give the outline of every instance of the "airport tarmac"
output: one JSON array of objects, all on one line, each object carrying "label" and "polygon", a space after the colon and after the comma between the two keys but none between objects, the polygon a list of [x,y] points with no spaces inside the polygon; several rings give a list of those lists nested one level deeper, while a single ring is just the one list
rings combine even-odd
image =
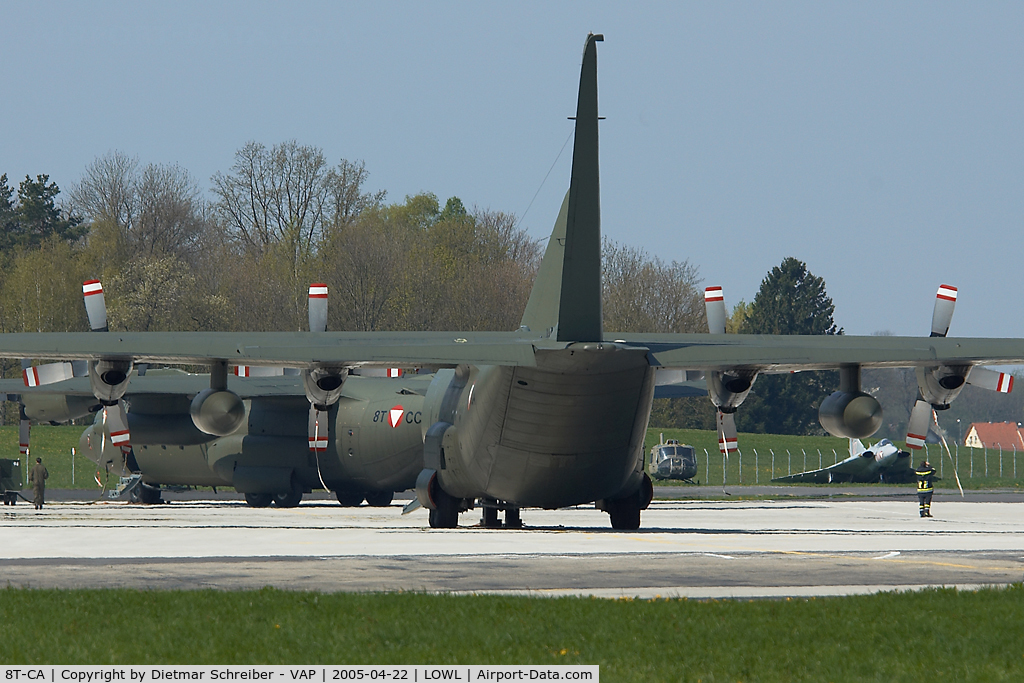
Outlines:
[{"label": "airport tarmac", "polygon": [[284,589],[332,591],[406,591],[699,598],[821,596],[946,585],[966,588],[1024,580],[1024,517],[1017,502],[936,501],[933,519],[919,519],[914,501],[799,499],[730,501],[656,500],[643,515],[643,528],[635,533],[610,530],[607,515],[589,506],[551,511],[524,509],[522,530],[478,528],[479,510],[463,513],[459,530],[430,530],[422,508],[404,517],[398,502],[387,508],[344,508],[323,498],[289,509],[253,509],[236,500],[196,500],[149,506],[115,502],[56,502],[37,512],[30,505],[4,506],[0,530],[1,577],[6,585],[36,587],[130,587],[148,589],[243,589],[273,586]]}]

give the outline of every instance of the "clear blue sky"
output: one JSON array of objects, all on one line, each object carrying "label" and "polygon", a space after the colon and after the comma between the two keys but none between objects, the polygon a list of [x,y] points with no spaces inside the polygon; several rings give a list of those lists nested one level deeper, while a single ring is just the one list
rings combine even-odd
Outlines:
[{"label": "clear blue sky", "polygon": [[[180,2],[0,3],[0,122],[0,170],[14,180],[45,172],[63,188],[71,188],[89,162],[113,149],[137,156],[142,163],[179,163],[205,187],[212,173],[230,168],[235,151],[250,139],[269,145],[291,139],[323,148],[331,161],[364,159],[373,189],[386,188],[392,201],[423,190],[478,206],[523,214],[570,132],[583,42],[588,30],[605,34],[599,53],[604,234],[671,260],[690,259],[709,284],[723,285],[728,303],[752,298],[767,270],[793,255],[826,280],[839,323],[850,333],[928,334],[934,291],[943,281],[961,288],[951,335],[1024,337],[1024,272],[1020,267],[1024,222],[1024,3],[780,3]],[[547,236],[568,182],[570,153],[566,149],[524,220],[533,236]]]}]

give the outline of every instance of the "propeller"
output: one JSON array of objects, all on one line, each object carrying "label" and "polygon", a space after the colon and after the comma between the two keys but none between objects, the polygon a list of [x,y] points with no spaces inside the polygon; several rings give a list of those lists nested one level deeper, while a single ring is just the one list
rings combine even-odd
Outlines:
[{"label": "propeller", "polygon": [[[1013,388],[1013,375],[983,367],[952,368],[941,366],[929,369],[917,368],[919,393],[911,412],[906,439],[907,447],[916,450],[923,448],[934,416],[934,408],[945,408],[959,393],[960,387],[965,383],[984,389],[1008,394]],[[941,284],[937,291],[931,325],[931,337],[943,337],[947,335],[955,308],[958,292],[955,286]]]},{"label": "propeller", "polygon": [[[735,410],[745,398],[756,378],[756,373],[743,373],[713,371],[705,373],[708,387],[708,393],[716,407],[716,420],[720,451],[727,456],[730,451],[738,450],[737,430],[735,424]],[[726,330],[726,310],[723,288],[719,286],[705,288],[705,307],[709,333],[714,334],[724,334]]]},{"label": "propeller", "polygon": [[19,451],[21,455],[28,457],[30,453],[30,422],[25,414],[24,405],[19,403],[19,411],[20,415],[19,426]]},{"label": "propeller", "polygon": [[[327,450],[329,439],[329,406],[319,405],[310,399],[310,404],[308,424],[308,438],[309,450],[317,456],[317,467],[319,476],[319,455]],[[329,289],[325,283],[314,283],[309,286],[308,295],[308,316],[310,332],[325,332],[327,327]],[[321,484],[329,490],[321,476]]]},{"label": "propeller", "polygon": [[314,283],[309,286],[308,297],[308,307],[309,329],[312,332],[322,332],[326,331],[327,324],[328,304],[328,288],[326,284],[320,283]]},{"label": "propeller", "polygon": [[714,286],[705,288],[705,304],[709,333],[714,334],[724,334],[726,331],[726,309],[724,301],[724,295],[722,287],[718,286]]},{"label": "propeller", "polygon": [[734,417],[734,413],[724,413],[718,410],[716,418],[718,437],[718,441],[720,452],[728,456],[729,452],[738,450],[738,440]]},{"label": "propeller", "polygon": [[326,451],[328,443],[328,412],[318,410],[316,406],[311,404],[309,414],[308,432],[309,450],[318,453]]},{"label": "propeller", "polygon": [[104,332],[108,331],[107,316],[105,301],[102,285],[100,281],[94,279],[83,282],[83,293],[87,314],[92,331]]}]

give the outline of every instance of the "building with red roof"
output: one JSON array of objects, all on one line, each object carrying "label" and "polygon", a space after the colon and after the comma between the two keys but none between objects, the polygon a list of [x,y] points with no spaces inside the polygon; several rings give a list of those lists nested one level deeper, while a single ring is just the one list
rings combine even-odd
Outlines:
[{"label": "building with red roof", "polygon": [[1024,451],[1024,432],[1017,423],[1007,422],[999,423],[972,423],[965,439],[965,446],[976,448],[983,448]]}]

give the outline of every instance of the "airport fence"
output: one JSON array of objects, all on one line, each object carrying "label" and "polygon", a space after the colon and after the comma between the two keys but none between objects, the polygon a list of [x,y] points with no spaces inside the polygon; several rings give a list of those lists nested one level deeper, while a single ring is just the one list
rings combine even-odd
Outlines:
[{"label": "airport fence", "polygon": [[[781,435],[739,434],[740,449],[725,457],[718,448],[716,431],[682,430],[652,428],[648,431],[647,455],[661,436],[694,446],[697,454],[698,472],[696,477],[702,485],[720,486],[761,485],[769,484],[774,478],[822,468],[839,462],[849,456],[848,440],[831,437],[808,437]],[[924,450],[912,454],[913,465],[917,465],[923,456],[935,466],[941,479],[936,485],[941,488],[957,488],[955,469],[964,488],[982,488],[1003,487],[1024,488],[1024,453],[1015,449],[977,449],[950,444],[949,454],[938,444],[927,444]],[[907,450],[904,442],[893,442],[902,450]]]}]

